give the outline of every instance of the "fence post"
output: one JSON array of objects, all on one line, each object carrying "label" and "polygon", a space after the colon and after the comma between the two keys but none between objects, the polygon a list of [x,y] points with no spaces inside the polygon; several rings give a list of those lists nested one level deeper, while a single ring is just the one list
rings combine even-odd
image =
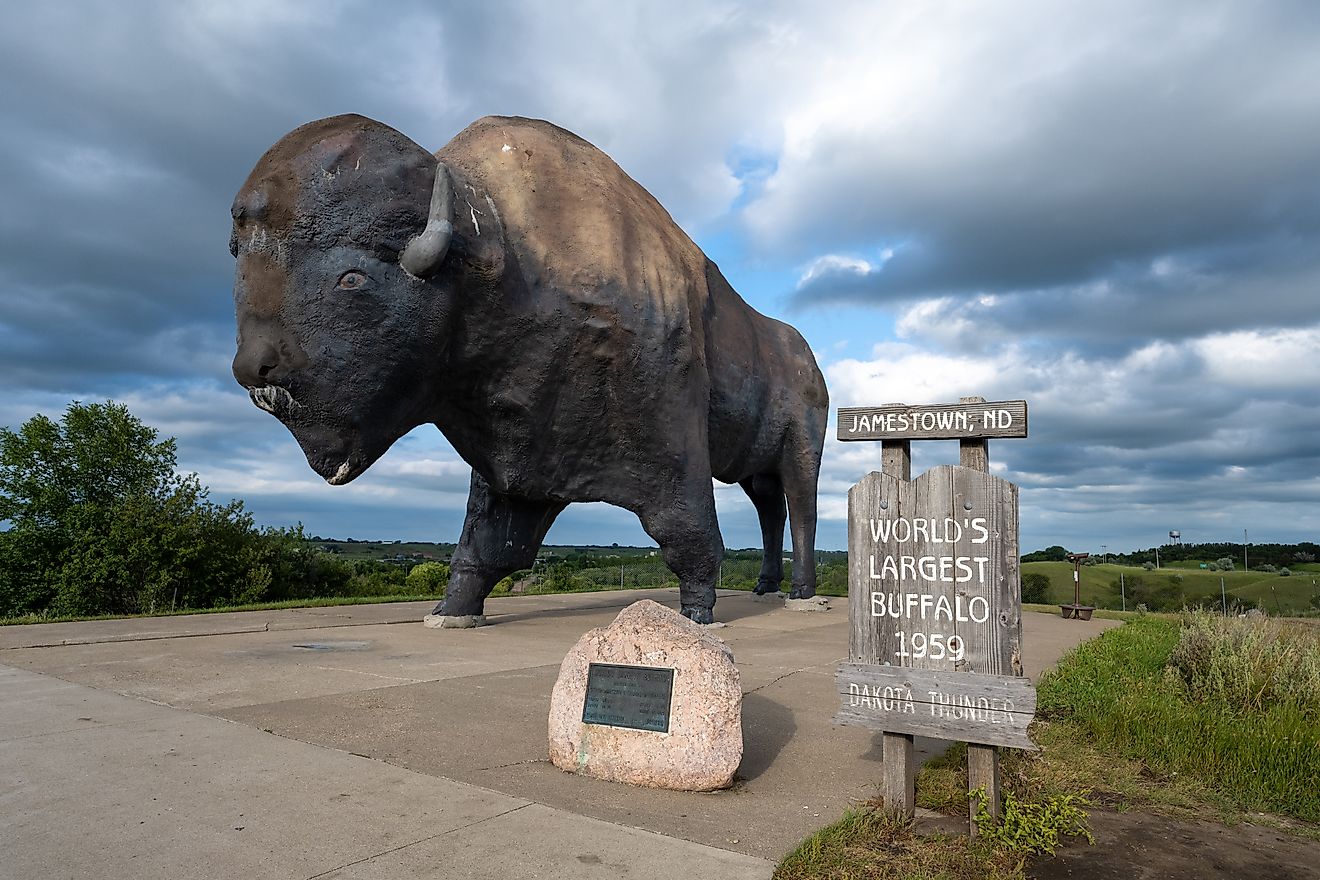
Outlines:
[{"label": "fence post", "polygon": [[[969,743],[967,747],[968,767],[968,784],[970,790],[984,789],[984,803],[991,817],[997,820],[1001,810],[999,755],[996,747]],[[989,453],[988,440],[980,439],[959,440],[960,451],[959,464],[963,467],[983,472],[989,472]],[[978,798],[972,798],[969,807],[972,835],[976,834],[976,817],[982,801]],[[963,397],[961,403],[984,403],[984,397]]]}]

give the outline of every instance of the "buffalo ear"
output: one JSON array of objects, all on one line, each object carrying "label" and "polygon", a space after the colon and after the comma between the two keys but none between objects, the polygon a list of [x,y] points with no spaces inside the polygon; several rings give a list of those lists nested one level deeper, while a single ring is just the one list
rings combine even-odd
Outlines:
[{"label": "buffalo ear", "polygon": [[448,170],[443,162],[438,161],[427,223],[423,231],[410,241],[399,257],[399,263],[406,273],[417,278],[428,278],[439,270],[449,249],[453,234],[453,227],[450,219],[453,207],[453,195],[452,184]]}]

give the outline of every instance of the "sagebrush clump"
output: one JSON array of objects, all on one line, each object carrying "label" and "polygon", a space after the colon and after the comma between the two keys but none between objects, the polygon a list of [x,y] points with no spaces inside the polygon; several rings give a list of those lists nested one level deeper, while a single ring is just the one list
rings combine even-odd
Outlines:
[{"label": "sagebrush clump", "polygon": [[1170,655],[1168,665],[1190,701],[1219,705],[1237,714],[1258,714],[1278,705],[1293,707],[1320,723],[1320,628],[1259,617],[1225,618],[1203,612],[1185,613],[1178,641]]}]

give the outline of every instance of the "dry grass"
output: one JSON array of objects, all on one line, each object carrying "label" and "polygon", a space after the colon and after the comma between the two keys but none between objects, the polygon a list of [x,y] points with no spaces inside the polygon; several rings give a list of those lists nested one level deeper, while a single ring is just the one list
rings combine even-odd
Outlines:
[{"label": "dry grass", "polygon": [[962,835],[940,835],[926,836],[913,833],[909,824],[884,812],[877,802],[866,802],[806,840],[780,864],[774,875],[775,880],[939,880],[1023,880],[1024,855],[1002,851],[982,838],[972,838]]}]

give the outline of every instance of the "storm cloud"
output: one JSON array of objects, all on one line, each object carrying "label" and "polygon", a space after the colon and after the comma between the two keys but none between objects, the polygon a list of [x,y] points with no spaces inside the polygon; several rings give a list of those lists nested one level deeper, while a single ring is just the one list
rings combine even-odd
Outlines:
[{"label": "storm cloud", "polygon": [[[656,195],[756,308],[801,326],[821,361],[835,405],[944,401],[971,394],[1031,401],[1032,437],[992,444],[996,468],[1023,486],[1024,545],[1147,546],[1173,527],[1192,540],[1228,539],[1247,527],[1264,540],[1315,540],[1320,489],[1320,65],[1320,8],[1310,3],[844,3],[809,9],[798,3],[537,3],[195,2],[74,2],[8,9],[0,40],[0,146],[7,158],[0,180],[0,420],[13,427],[37,411],[56,415],[69,400],[114,398],[179,442],[180,462],[222,497],[244,497],[262,521],[343,536],[455,539],[461,522],[468,470],[433,428],[417,429],[352,486],[330,488],[314,477],[287,431],[253,406],[228,374],[234,339],[228,209],[235,191],[265,148],[307,120],[349,111],[373,116],[434,150],[479,115],[516,114],[551,119],[596,143]],[[845,489],[878,463],[877,446],[828,442],[822,486],[821,546],[843,547]],[[550,540],[636,543],[645,539],[630,514],[591,506],[566,512]],[[736,489],[716,493],[727,545],[759,544],[754,514]],[[951,459],[949,444],[917,445],[918,468]]]}]

